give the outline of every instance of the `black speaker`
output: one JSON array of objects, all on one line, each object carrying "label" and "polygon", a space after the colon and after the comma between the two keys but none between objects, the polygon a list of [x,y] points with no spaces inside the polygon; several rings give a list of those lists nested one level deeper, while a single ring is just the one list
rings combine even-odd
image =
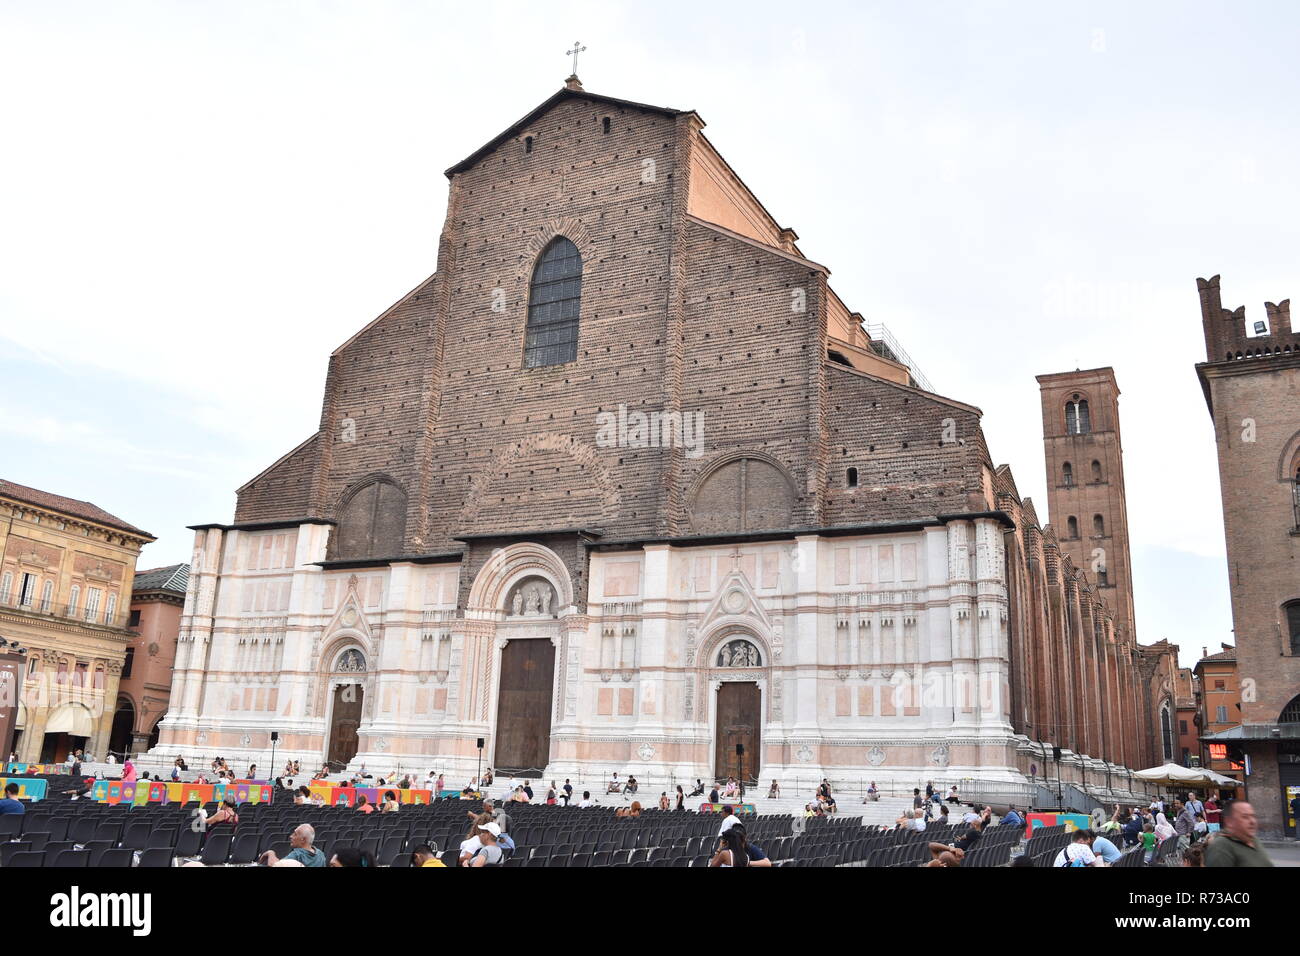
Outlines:
[{"label": "black speaker", "polygon": [[744,743],[736,743],[736,752],[737,756],[744,756]]},{"label": "black speaker", "polygon": [[273,742],[278,742],[279,736],[278,731],[273,730],[270,735],[270,740]]},{"label": "black speaker", "polygon": [[1060,761],[1061,757],[1061,750],[1059,746],[1053,746],[1053,759],[1058,762]]},{"label": "black speaker", "polygon": [[485,744],[484,738],[479,737],[477,740],[477,748],[481,750]]}]

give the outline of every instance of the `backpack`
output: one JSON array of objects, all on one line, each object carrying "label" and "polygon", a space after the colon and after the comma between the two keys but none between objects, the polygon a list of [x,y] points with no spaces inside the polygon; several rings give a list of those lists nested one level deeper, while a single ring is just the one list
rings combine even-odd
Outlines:
[{"label": "backpack", "polygon": [[1083,867],[1087,865],[1082,859],[1081,857],[1071,858],[1068,853],[1069,847],[1067,846],[1062,852],[1064,853],[1066,862],[1061,865],[1061,868],[1076,867]]}]

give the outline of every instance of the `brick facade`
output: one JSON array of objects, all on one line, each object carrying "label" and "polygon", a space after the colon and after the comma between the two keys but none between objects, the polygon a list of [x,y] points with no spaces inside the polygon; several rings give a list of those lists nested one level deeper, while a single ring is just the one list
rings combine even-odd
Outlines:
[{"label": "brick facade", "polygon": [[1300,336],[1291,329],[1288,301],[1265,304],[1264,333],[1256,333],[1244,307],[1231,311],[1222,307],[1219,276],[1197,280],[1208,361],[1196,366],[1216,433],[1238,671],[1241,687],[1241,725],[1231,743],[1251,759],[1251,772],[1246,778],[1247,794],[1258,814],[1261,835],[1279,837],[1284,831],[1284,786],[1300,786],[1300,724],[1282,721],[1283,711],[1300,693],[1300,649],[1288,621],[1287,604],[1300,599],[1297,561],[1300,557],[1300,513],[1297,509],[1297,470],[1300,466]]},{"label": "brick facade", "polygon": [[[449,171],[450,191],[436,273],[331,355],[318,433],[240,489],[234,526],[197,526],[195,561],[177,656],[177,684],[159,752],[218,745],[225,755],[256,752],[274,720],[289,750],[324,752],[332,688],[353,679],[332,670],[350,640],[368,664],[358,761],[443,761],[459,770],[474,765],[476,736],[494,737],[501,652],[508,641],[547,637],[556,652],[549,766],[603,771],[630,762],[685,775],[713,773],[714,686],[744,673],[762,689],[764,771],[913,774],[938,766],[1018,780],[1025,740],[1012,716],[1005,546],[1009,527],[976,407],[917,389],[909,367],[880,352],[829,285],[827,268],[808,259],[706,139],[697,114],[598,97],[571,85]],[[557,236],[572,242],[583,260],[576,360],[528,368],[524,348],[535,263]],[[1059,634],[1069,629],[1089,655],[1092,718],[1120,704],[1116,665],[1097,642],[1109,629],[1074,569],[1059,575],[1055,614],[1028,623],[1047,666],[1062,667]],[[601,419],[661,412],[700,416],[700,442],[601,442]],[[1108,755],[1106,735],[1056,727],[1053,736],[1094,762]],[[717,664],[720,641],[752,640],[759,665],[742,672]],[[555,596],[555,615],[510,606],[523,581]],[[269,536],[297,534],[285,562],[250,566]],[[271,674],[248,673],[249,641],[276,662]],[[1015,690],[1040,715],[1039,691],[1026,681]],[[388,553],[371,553],[398,528]]]}]

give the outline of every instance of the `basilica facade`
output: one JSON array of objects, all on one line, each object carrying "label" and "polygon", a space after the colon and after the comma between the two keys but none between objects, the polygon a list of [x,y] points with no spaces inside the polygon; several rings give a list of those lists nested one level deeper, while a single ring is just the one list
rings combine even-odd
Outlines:
[{"label": "basilica facade", "polygon": [[[240,490],[233,523],[198,525],[168,713],[155,755],[208,754],[264,762],[276,730],[280,755],[345,767],[436,769],[459,781],[481,764],[513,773],[592,779],[615,770],[649,779],[726,775],[911,782],[922,776],[1024,781],[1039,750],[1059,749],[1075,778],[1145,756],[1117,722],[1136,712],[1119,671],[1133,634],[1114,627],[1105,602],[989,457],[977,407],[927,391],[917,370],[867,330],[829,286],[829,270],[801,253],[794,230],[778,224],[706,138],[698,114],[590,94],[572,76],[566,86],[447,172],[451,188],[435,273],[332,353],[318,430]],[[1077,720],[1033,723],[1056,700],[1083,699]]]}]

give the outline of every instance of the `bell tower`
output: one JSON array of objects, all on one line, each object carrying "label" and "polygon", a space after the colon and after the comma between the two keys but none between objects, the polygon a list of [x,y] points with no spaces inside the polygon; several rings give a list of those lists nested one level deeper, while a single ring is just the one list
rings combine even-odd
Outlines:
[{"label": "bell tower", "polygon": [[1116,629],[1132,640],[1135,635],[1129,538],[1118,404],[1119,390],[1112,367],[1039,375],[1050,521],[1056,531],[1062,547],[1098,588],[1114,616]]}]

